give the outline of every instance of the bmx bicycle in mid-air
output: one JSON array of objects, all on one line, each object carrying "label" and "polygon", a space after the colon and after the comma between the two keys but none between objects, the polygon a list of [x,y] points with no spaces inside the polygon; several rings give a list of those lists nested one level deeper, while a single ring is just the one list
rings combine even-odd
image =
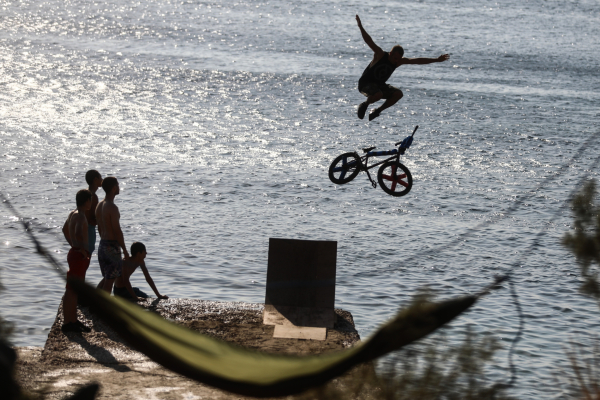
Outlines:
[{"label": "bmx bicycle in mid-air", "polygon": [[[412,187],[412,176],[408,168],[400,162],[400,158],[411,145],[418,126],[416,126],[412,134],[401,141],[396,143],[397,149],[386,151],[372,151],[377,147],[371,147],[362,149],[365,154],[361,157],[357,152],[348,152],[340,155],[334,159],[329,168],[329,177],[332,182],[336,184],[345,184],[351,181],[358,175],[360,171],[365,171],[373,187],[377,187],[368,170],[381,165],[378,171],[377,180],[382,190],[390,195],[399,197],[408,194]],[[382,161],[368,166],[369,157],[381,157],[384,156],[392,156]]]}]

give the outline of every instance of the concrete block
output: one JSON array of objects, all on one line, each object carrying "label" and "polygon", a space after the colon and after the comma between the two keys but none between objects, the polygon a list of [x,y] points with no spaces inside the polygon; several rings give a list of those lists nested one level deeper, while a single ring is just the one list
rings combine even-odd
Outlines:
[{"label": "concrete block", "polygon": [[267,282],[265,304],[264,323],[268,325],[276,325],[287,324],[306,327],[333,327],[335,320],[334,310],[337,242],[270,238],[269,243]]},{"label": "concrete block", "polygon": [[273,338],[278,338],[302,339],[311,340],[325,340],[327,335],[327,328],[303,327],[294,326],[290,325],[276,325],[274,328]]}]

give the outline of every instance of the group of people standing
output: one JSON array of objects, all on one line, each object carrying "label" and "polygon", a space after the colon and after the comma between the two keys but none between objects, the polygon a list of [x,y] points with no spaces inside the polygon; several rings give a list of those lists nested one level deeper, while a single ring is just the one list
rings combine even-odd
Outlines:
[{"label": "group of people standing", "polygon": [[[160,294],[153,281],[144,262],[147,254],[145,244],[134,241],[128,253],[120,223],[120,212],[114,202],[115,198],[120,192],[119,184],[116,177],[108,177],[104,179],[97,170],[89,170],[85,177],[89,189],[79,190],[76,195],[76,209],[71,211],[62,229],[64,235],[71,248],[68,253],[67,260],[69,267],[67,278],[84,280],[92,255],[96,248],[96,226],[100,237],[98,248],[98,261],[103,279],[98,283],[98,288],[110,293],[114,290],[114,294],[136,302],[147,295],[130,285],[130,277],[136,269],[140,267],[148,283],[158,298],[167,299],[168,297]],[[77,295],[67,282],[65,294],[63,298],[63,332],[89,332],[92,330],[77,319]],[[96,192],[101,187],[105,191],[105,198],[99,202]]]}]

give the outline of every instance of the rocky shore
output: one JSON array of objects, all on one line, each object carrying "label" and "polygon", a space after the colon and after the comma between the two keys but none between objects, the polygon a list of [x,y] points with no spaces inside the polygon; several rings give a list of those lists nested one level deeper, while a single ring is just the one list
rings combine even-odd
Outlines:
[{"label": "rocky shore", "polygon": [[[99,399],[242,399],[245,398],[203,385],[167,370],[131,348],[111,329],[85,307],[80,307],[78,311],[79,320],[92,329],[90,333],[77,334],[73,333],[65,334],[61,332],[62,318],[62,307],[59,307],[56,318],[44,347],[16,347],[18,354],[17,377],[23,388],[30,392],[45,393],[46,399],[60,399],[74,392],[83,385],[96,382],[101,385]],[[344,349],[357,343],[360,339],[355,329],[352,315],[347,311],[336,309],[336,322],[334,328],[327,330],[327,337],[325,341],[273,338],[274,326],[262,324],[263,305],[237,302],[219,302],[183,299],[171,299],[167,300],[145,299],[138,304],[190,329],[242,346],[271,353],[304,354],[317,354]]]}]

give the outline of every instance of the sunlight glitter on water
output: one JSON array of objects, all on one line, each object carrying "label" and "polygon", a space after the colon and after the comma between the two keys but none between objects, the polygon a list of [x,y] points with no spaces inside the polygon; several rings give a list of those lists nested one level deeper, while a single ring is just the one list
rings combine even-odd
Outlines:
[{"label": "sunlight glitter on water", "polygon": [[[425,284],[438,289],[442,297],[476,291],[522,256],[541,227],[547,225],[548,235],[516,275],[529,323],[517,362],[525,370],[519,398],[538,398],[553,366],[563,359],[562,346],[567,337],[597,330],[597,306],[577,293],[578,268],[558,241],[571,222],[568,211],[551,216],[600,151],[597,142],[564,171],[559,168],[598,127],[598,44],[597,3],[568,3],[542,2],[483,5],[445,2],[383,4],[369,1],[350,11],[334,3],[199,3],[159,1],[135,5],[116,0],[104,3],[47,1],[7,4],[0,25],[0,57],[2,64],[0,100],[1,186],[26,219],[31,219],[44,244],[63,258],[67,249],[59,231],[88,168],[117,176],[125,189],[118,199],[127,243],[142,239],[150,249],[148,264],[157,285],[170,296],[218,300],[263,302],[268,237],[338,240],[337,306],[352,311],[362,337],[368,334]],[[64,290],[62,280],[43,267],[13,216],[2,211],[0,279],[6,288],[0,301],[3,316],[17,323],[16,344],[42,345]],[[356,90],[356,80],[369,58],[353,19],[357,11],[385,49],[398,40],[412,57],[451,52],[451,63],[398,69],[391,81],[405,92],[401,102],[372,123],[356,119],[356,105],[364,99]],[[327,179],[327,168],[335,155],[373,145],[385,150],[410,133],[415,125],[421,126],[404,160],[415,180],[411,194],[397,200],[372,187],[363,173],[348,185],[336,186]],[[505,290],[486,299],[453,327],[473,326],[510,341],[518,320]],[[501,217],[518,198],[531,193],[544,178],[561,173],[551,186],[539,191],[513,214],[447,250],[424,254],[482,222]],[[87,275],[92,284],[101,279],[95,259]],[[33,303],[30,293],[39,293],[44,302]]]}]

